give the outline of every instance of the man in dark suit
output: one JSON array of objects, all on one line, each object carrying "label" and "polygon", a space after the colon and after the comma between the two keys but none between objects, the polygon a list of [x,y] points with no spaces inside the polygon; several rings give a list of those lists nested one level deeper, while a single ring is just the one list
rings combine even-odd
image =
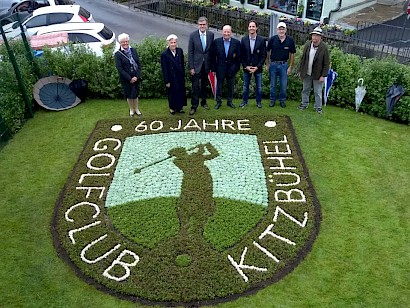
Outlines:
[{"label": "man in dark suit", "polygon": [[209,108],[206,101],[206,87],[208,83],[208,74],[210,70],[210,57],[211,45],[214,39],[214,33],[210,31],[207,31],[208,25],[208,21],[206,17],[200,17],[198,20],[198,30],[191,33],[189,38],[188,49],[188,64],[192,78],[192,94],[190,115],[194,114],[199,104],[199,100],[201,97],[201,106],[208,110]]},{"label": "man in dark suit", "polygon": [[232,37],[232,30],[230,25],[225,25],[223,28],[223,37],[215,39],[211,51],[211,70],[216,73],[217,82],[216,91],[216,99],[217,103],[214,109],[219,109],[222,103],[222,88],[224,80],[226,79],[228,91],[227,96],[227,105],[232,108],[236,106],[232,103],[233,97],[233,92],[236,74],[239,70],[241,61],[240,54],[240,41]]},{"label": "man in dark suit", "polygon": [[241,41],[241,59],[244,72],[243,97],[240,107],[244,108],[247,105],[249,96],[249,87],[252,76],[253,75],[255,79],[256,91],[256,101],[258,109],[262,107],[261,100],[262,102],[262,70],[267,55],[265,39],[257,34],[257,26],[255,21],[250,21],[248,25],[248,33],[250,34],[244,36]]}]

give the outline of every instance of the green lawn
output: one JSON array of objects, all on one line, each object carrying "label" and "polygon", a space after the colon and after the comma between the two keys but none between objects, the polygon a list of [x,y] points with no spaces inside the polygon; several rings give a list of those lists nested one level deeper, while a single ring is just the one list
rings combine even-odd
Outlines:
[{"label": "green lawn", "polygon": [[[322,221],[319,235],[309,255],[293,272],[277,283],[251,295],[219,306],[228,307],[408,307],[410,303],[410,251],[408,237],[410,229],[410,127],[334,107],[325,107],[323,116],[314,113],[311,107],[304,111],[296,110],[298,102],[289,102],[287,109],[267,107],[266,100],[262,109],[257,109],[253,101],[244,109],[229,109],[224,104],[220,110],[198,110],[197,116],[218,115],[227,119],[230,115],[267,114],[288,114],[291,118],[322,209]],[[59,112],[38,111],[0,152],[0,306],[13,307],[135,307],[134,303],[123,301],[97,290],[76,276],[69,266],[58,257],[53,245],[50,226],[56,201],[88,137],[98,120],[128,116],[126,101],[90,100],[70,110]],[[166,100],[141,100],[141,111],[148,117],[168,115]]]}]

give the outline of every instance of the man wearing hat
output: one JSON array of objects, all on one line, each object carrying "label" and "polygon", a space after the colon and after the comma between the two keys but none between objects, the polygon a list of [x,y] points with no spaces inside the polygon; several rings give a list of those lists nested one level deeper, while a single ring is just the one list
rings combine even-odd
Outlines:
[{"label": "man wearing hat", "polygon": [[276,100],[276,88],[278,76],[280,86],[279,101],[282,108],[286,107],[286,97],[288,76],[291,72],[294,62],[294,54],[296,53],[296,49],[294,41],[291,37],[286,35],[286,24],[283,22],[279,22],[277,26],[277,35],[272,36],[268,41],[267,50],[270,54],[270,64],[268,68],[269,69],[270,83],[270,107],[274,107]]},{"label": "man wearing hat", "polygon": [[309,103],[309,96],[313,86],[315,101],[314,108],[318,113],[322,113],[322,92],[324,81],[328,73],[330,62],[329,52],[326,44],[322,40],[323,33],[321,27],[317,27],[311,32],[312,38],[305,44],[299,66],[300,77],[303,81],[302,102],[297,109],[303,110],[307,108]]}]

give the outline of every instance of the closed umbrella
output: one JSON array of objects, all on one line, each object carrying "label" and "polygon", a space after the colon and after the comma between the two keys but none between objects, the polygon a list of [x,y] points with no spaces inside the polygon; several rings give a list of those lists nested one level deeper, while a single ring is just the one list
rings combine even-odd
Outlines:
[{"label": "closed umbrella", "polygon": [[34,86],[33,91],[33,95],[38,104],[47,109],[56,111],[69,109],[79,104],[81,101],[74,93],[70,88],[71,80],[67,78],[63,77],[54,76],[50,76],[38,80]]},{"label": "closed umbrella", "polygon": [[362,85],[364,84],[364,78],[359,78],[358,81],[358,85],[355,89],[355,100],[356,112],[358,112],[360,105],[366,93],[366,87]]},{"label": "closed umbrella", "polygon": [[324,81],[324,88],[325,86],[324,95],[324,105],[326,106],[327,104],[328,96],[331,88],[338,75],[334,70],[330,69],[329,68],[328,74]]},{"label": "closed umbrella", "polygon": [[393,84],[388,90],[386,94],[386,117],[388,117],[391,113],[392,112],[394,107],[401,97],[405,92],[405,88],[401,85]]},{"label": "closed umbrella", "polygon": [[217,80],[216,76],[213,72],[209,72],[208,77],[208,78],[210,82],[212,92],[214,96],[214,99],[216,99],[216,94]]}]

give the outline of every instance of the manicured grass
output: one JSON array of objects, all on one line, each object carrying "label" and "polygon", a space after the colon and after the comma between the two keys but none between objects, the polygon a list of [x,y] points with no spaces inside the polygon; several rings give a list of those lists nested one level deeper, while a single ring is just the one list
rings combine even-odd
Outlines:
[{"label": "manicured grass", "polygon": [[[230,115],[267,114],[288,114],[291,118],[318,197],[321,204],[323,216],[319,235],[309,255],[293,272],[277,283],[262,290],[254,295],[220,305],[224,307],[315,307],[324,306],[349,307],[353,306],[368,307],[408,307],[410,299],[408,258],[410,254],[408,241],[410,214],[409,206],[410,166],[410,128],[350,111],[328,106],[321,117],[311,110],[296,111],[297,102],[289,102],[287,108],[268,108],[266,101],[263,109],[258,109],[252,104],[243,109],[229,109],[224,105],[219,111],[198,109],[198,116],[210,113],[226,118]],[[0,265],[0,298],[2,305],[14,307],[28,306],[39,307],[131,307],[135,305],[100,292],[76,276],[70,268],[57,256],[52,243],[50,224],[56,200],[90,133],[99,119],[125,117],[128,113],[125,101],[90,100],[70,110],[59,112],[39,111],[0,152]],[[168,115],[166,100],[141,100],[141,110],[147,117]]]}]

